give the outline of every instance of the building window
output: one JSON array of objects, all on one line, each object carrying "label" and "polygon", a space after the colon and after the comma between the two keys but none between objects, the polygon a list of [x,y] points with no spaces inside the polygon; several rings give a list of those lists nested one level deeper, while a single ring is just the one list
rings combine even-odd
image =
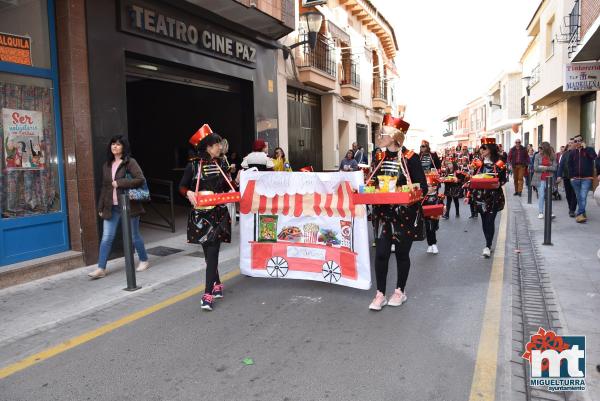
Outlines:
[{"label": "building window", "polygon": [[53,103],[53,90],[51,80],[0,73],[0,138],[2,138],[0,160],[3,173],[0,179],[0,209],[2,218],[22,217],[60,211],[60,196]]},{"label": "building window", "polygon": [[554,55],[554,43],[555,42],[554,35],[554,31],[555,19],[553,15],[550,20],[547,22],[546,27],[546,57],[547,59]]},{"label": "building window", "polygon": [[47,0],[32,0],[28,1],[10,2],[0,1],[0,40],[0,61],[9,62],[43,68],[50,68],[51,66],[47,9]]}]

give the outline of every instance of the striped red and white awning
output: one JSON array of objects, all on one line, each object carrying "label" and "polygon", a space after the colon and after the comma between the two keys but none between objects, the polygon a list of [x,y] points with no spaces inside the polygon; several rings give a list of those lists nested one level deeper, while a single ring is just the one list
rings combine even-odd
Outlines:
[{"label": "striped red and white awning", "polygon": [[365,213],[365,207],[360,205],[355,205],[352,199],[352,189],[349,182],[342,182],[333,193],[329,194],[310,193],[308,194],[290,194],[276,195],[269,197],[260,194],[255,191],[256,185],[255,179],[248,182],[240,203],[240,212],[243,214],[255,213],[264,214],[278,214],[298,217],[303,216],[317,216],[326,215],[330,217],[362,217]]}]

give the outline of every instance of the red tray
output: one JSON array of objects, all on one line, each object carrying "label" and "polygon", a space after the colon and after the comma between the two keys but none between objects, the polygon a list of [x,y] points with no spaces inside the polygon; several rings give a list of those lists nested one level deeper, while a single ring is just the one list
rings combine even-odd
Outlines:
[{"label": "red tray", "polygon": [[227,193],[221,193],[205,195],[196,194],[196,206],[214,206],[222,204],[233,203],[240,202],[241,198],[240,192],[231,192]]},{"label": "red tray", "polygon": [[381,204],[391,204],[404,205],[406,206],[414,204],[422,199],[422,192],[420,190],[412,192],[399,192],[377,193],[353,193],[353,200],[355,204],[366,204],[370,205]]},{"label": "red tray", "polygon": [[500,185],[499,184],[499,179],[497,178],[471,178],[470,183],[469,185],[471,189],[498,189]]},{"label": "red tray", "polygon": [[437,204],[435,205],[425,205],[421,208],[423,208],[423,216],[426,217],[434,217],[441,216],[443,213],[444,205],[442,204]]}]

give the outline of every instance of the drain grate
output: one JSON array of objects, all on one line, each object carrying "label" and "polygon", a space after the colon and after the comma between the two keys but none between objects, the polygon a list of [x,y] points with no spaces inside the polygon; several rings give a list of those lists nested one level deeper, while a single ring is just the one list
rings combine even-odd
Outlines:
[{"label": "drain grate", "polygon": [[550,330],[556,330],[561,328],[550,281],[541,264],[541,256],[532,236],[525,210],[520,202],[515,202],[512,208],[515,248],[513,259],[513,355],[511,360],[513,364],[513,389],[526,401],[550,400],[567,400],[567,394],[563,392],[552,392],[539,388],[533,388],[529,386],[530,366],[521,356],[524,351],[525,344],[529,342],[531,335],[536,333],[540,327]]},{"label": "drain grate", "polygon": [[158,246],[148,249],[147,248],[147,253],[152,255],[159,256],[167,256],[184,251],[182,249],[174,248],[163,246]]}]

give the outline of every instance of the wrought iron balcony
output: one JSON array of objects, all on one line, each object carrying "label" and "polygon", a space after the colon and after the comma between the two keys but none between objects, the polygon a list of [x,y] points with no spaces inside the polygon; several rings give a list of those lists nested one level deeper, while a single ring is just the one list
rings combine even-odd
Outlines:
[{"label": "wrought iron balcony", "polygon": [[[334,90],[336,83],[336,76],[335,47],[332,41],[322,35],[318,35],[316,44],[314,50],[307,44],[299,46],[296,50],[296,61],[299,73],[300,81],[308,85],[324,90]],[[308,39],[308,34],[301,34],[298,41],[304,41]]]},{"label": "wrought iron balcony", "polygon": [[360,76],[358,70],[360,64],[358,58],[342,54],[342,64],[340,86],[341,84],[341,96],[348,100],[358,99],[360,96]]},{"label": "wrought iron balcony", "polygon": [[380,78],[380,77],[376,75],[373,80],[373,91],[372,95],[373,103],[373,108],[378,109],[385,109],[388,104],[388,95],[387,82],[384,78]]}]

